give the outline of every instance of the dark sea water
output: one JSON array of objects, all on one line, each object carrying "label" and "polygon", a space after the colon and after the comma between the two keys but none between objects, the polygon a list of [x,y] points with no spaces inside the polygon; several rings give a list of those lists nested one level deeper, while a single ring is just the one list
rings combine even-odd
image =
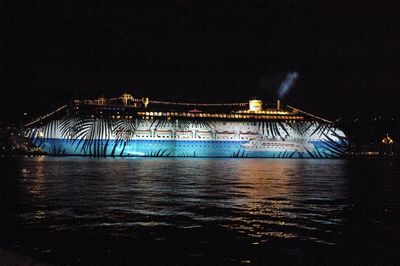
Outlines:
[{"label": "dark sea water", "polygon": [[29,256],[51,264],[71,265],[150,264],[199,265],[254,264],[259,265],[282,264],[356,264],[387,264],[400,265],[400,161],[392,159],[315,160],[241,159],[94,159],[78,157],[4,157],[0,159],[1,173],[1,215],[0,248]]}]

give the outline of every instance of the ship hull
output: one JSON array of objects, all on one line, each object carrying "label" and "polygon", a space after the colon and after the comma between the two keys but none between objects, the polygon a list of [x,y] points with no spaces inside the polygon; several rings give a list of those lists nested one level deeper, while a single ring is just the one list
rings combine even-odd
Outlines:
[{"label": "ship hull", "polygon": [[[140,157],[221,157],[244,158],[338,158],[345,152],[348,142],[342,131],[330,125],[313,122],[298,124],[290,124],[279,122],[230,123],[213,121],[201,124],[193,121],[186,121],[185,131],[179,127],[177,122],[170,122],[160,125],[160,121],[125,121],[126,127],[118,128],[110,121],[94,119],[86,121],[86,127],[79,128],[75,125],[82,125],[82,122],[75,124],[70,121],[56,120],[42,127],[31,130],[30,135],[34,144],[49,154],[54,155],[73,155],[99,157],[135,156]],[[132,128],[128,135],[126,128]],[[121,121],[116,121],[120,125]]]},{"label": "ship hull", "polygon": [[131,140],[124,143],[117,143],[113,140],[97,140],[98,144],[94,149],[87,150],[81,149],[76,147],[71,140],[59,139],[46,139],[41,146],[49,155],[70,155],[98,157],[184,157],[245,158],[339,158],[341,154],[332,152],[320,147],[324,144],[318,141],[313,144],[315,148],[311,149],[294,149],[276,148],[272,150],[257,150],[247,149],[242,146],[249,141],[210,141],[188,140]]}]

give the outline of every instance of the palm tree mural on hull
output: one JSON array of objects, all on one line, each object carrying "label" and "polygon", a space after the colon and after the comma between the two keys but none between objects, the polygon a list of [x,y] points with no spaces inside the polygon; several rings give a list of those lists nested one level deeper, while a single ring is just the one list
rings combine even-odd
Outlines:
[{"label": "palm tree mural on hull", "polygon": [[[194,119],[190,118],[182,119],[161,118],[147,119],[135,118],[131,119],[97,118],[80,117],[79,115],[68,115],[58,120],[53,120],[38,128],[31,129],[28,134],[35,145],[44,148],[49,154],[56,155],[72,154],[95,157],[116,156],[174,157],[194,157],[203,156],[201,152],[191,144],[194,149],[178,149],[175,144],[180,141],[202,141],[201,137],[194,133],[198,131],[209,136],[205,141],[231,141],[232,138],[219,139],[215,134],[219,126],[228,126],[229,122],[203,119]],[[286,142],[307,143],[317,139],[314,149],[306,145],[300,149],[283,149],[279,151],[269,153],[268,157],[277,158],[336,158],[343,154],[347,148],[348,144],[347,138],[332,124],[315,121],[309,121],[302,123],[288,123],[281,121],[255,121],[243,123],[252,126],[253,138],[285,144]],[[262,157],[266,155],[249,152],[239,144],[230,149],[225,156],[239,158]],[[139,143],[138,141],[169,141],[169,146],[156,146],[152,147],[141,144],[142,152],[132,152]],[[239,131],[235,129],[242,122],[231,123],[230,127],[236,132],[227,132],[235,136],[237,143],[247,142],[251,139],[240,139],[238,135],[249,133]],[[176,134],[180,131],[185,132],[189,139],[178,139]],[[136,133],[141,130],[152,133],[144,138]],[[213,148],[214,156],[219,157],[215,153],[224,152],[224,148]],[[164,139],[155,132],[169,134],[168,139]]]},{"label": "palm tree mural on hull", "polygon": [[[45,141],[52,139],[59,134],[62,139],[70,143],[74,148],[76,153],[87,156],[100,157],[104,157],[108,155],[115,156],[117,155],[122,156],[125,147],[132,139],[134,137],[138,122],[137,119],[132,120],[124,119],[117,120],[113,119],[97,118],[85,118],[73,116],[67,116],[60,120],[54,120],[38,129],[34,129],[29,131],[28,135],[36,146],[44,148]],[[115,155],[116,147],[122,147],[121,153]],[[54,154],[63,155],[66,150],[60,150]],[[111,139],[113,144],[110,145]]]}]

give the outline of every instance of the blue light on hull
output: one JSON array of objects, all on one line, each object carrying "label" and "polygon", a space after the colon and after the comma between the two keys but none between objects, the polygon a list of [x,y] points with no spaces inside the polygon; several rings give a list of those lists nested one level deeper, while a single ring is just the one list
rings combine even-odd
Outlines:
[{"label": "blue light on hull", "polygon": [[327,149],[326,143],[322,141],[316,141],[312,142],[312,149],[306,147],[301,150],[295,149],[290,150],[285,149],[270,151],[257,151],[245,149],[242,145],[248,143],[248,141],[216,140],[207,141],[197,140],[151,140],[135,139],[124,142],[117,142],[114,140],[96,140],[96,145],[91,145],[89,149],[83,147],[72,140],[58,139],[35,139],[36,144],[41,147],[48,153],[54,155],[72,155],[102,157],[111,156],[154,157],[221,157],[244,158],[338,158],[343,154],[343,150],[337,150]]},{"label": "blue light on hull", "polygon": [[188,119],[184,120],[174,119],[120,119],[69,117],[68,116],[60,120],[53,120],[43,126],[29,129],[27,136],[32,140],[35,145],[42,148],[51,155],[79,155],[96,157],[115,156],[179,157],[220,157],[299,158],[338,158],[347,150],[348,142],[343,132],[335,127],[330,123],[314,121],[292,123],[279,121],[229,121]]}]

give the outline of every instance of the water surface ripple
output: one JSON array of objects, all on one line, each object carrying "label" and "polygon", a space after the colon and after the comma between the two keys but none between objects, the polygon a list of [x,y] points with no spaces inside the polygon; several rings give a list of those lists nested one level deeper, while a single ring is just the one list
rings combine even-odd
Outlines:
[{"label": "water surface ripple", "polygon": [[218,264],[315,263],[321,261],[328,264],[357,263],[361,262],[395,264],[399,262],[400,246],[399,242],[400,168],[396,160],[321,160],[215,159],[93,159],[78,157],[15,157],[1,159],[2,174],[1,181],[1,246],[56,264],[200,264],[207,263]]}]

